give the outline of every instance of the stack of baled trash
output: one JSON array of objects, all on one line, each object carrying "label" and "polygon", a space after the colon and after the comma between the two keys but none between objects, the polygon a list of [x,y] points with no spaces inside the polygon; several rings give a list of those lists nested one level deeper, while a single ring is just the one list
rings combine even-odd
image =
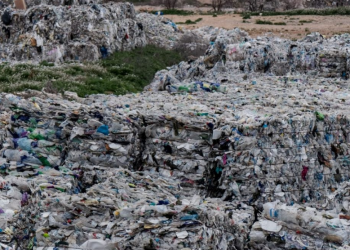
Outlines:
[{"label": "stack of baled trash", "polygon": [[[80,98],[68,92],[64,96],[32,91],[0,95],[1,170],[4,174],[0,218],[4,227],[0,233],[1,243],[13,248],[37,248],[130,249],[216,249],[220,250],[245,249],[347,249],[350,213],[349,208],[349,145],[350,141],[349,84],[340,73],[343,63],[334,68],[339,77],[330,78],[299,72],[300,67],[290,61],[295,70],[288,69],[289,74],[277,77],[272,70],[277,64],[271,64],[263,75],[256,72],[245,74],[243,69],[261,58],[252,54],[249,63],[240,64],[247,54],[268,40],[260,39],[252,40],[237,29],[217,40],[215,29],[208,29],[213,44],[206,57],[179,64],[157,73],[148,91],[120,96],[99,94]],[[345,35],[325,40],[317,35],[298,42],[307,44],[309,51],[325,50],[332,40],[337,45],[343,44],[346,48],[349,39]],[[227,58],[227,43],[231,40],[243,53]],[[289,41],[271,40],[281,48]],[[292,47],[288,57],[299,51]],[[317,63],[313,67],[317,73],[321,64]]]},{"label": "stack of baled trash", "polygon": [[[332,210],[324,210],[313,208],[300,204],[294,204],[292,207],[275,200],[275,202],[264,203],[264,208],[262,218],[254,224],[249,235],[250,241],[249,245],[251,249],[344,249],[339,246],[344,245],[345,250],[349,243],[349,234],[350,230],[349,215],[342,214],[349,209],[348,204],[340,204]],[[329,198],[336,203],[335,199]],[[344,210],[341,210],[342,206]]]},{"label": "stack of baled trash", "polygon": [[36,5],[25,11],[8,8],[2,10],[0,14],[2,16],[1,43],[0,57],[2,61],[12,62],[15,61],[31,61],[35,62],[46,61],[59,63],[65,61],[95,61],[100,58],[104,58],[116,51],[132,49],[136,47],[141,47],[146,45],[146,38],[141,24],[136,21],[136,14],[133,5],[128,3],[110,3],[106,4],[97,4],[65,6],[43,5]]},{"label": "stack of baled trash", "polygon": [[32,214],[36,236],[38,247],[50,246],[76,248],[101,249],[129,248],[134,249],[199,249],[235,249],[227,245],[244,245],[244,238],[238,235],[242,231],[247,232],[252,222],[252,209],[243,204],[223,202],[219,199],[204,199],[197,195],[190,195],[182,192],[177,183],[170,178],[156,176],[146,172],[131,172],[125,169],[117,168],[104,169],[104,181],[89,188],[85,193],[69,195],[63,193],[37,192],[32,200],[42,204],[41,210],[34,210],[38,207],[34,203],[21,211]]},{"label": "stack of baled trash", "polygon": [[[118,96],[95,95],[85,99],[77,97],[74,93],[66,92],[64,100],[61,96],[43,92],[27,91],[19,95],[5,94],[0,95],[1,107],[1,133],[2,137],[1,162],[1,170],[3,175],[0,217],[1,227],[0,237],[2,244],[10,249],[57,247],[104,249],[119,247],[141,249],[172,249],[176,247],[180,249],[194,248],[209,249],[235,249],[235,245],[243,249],[249,230],[255,219],[253,208],[239,201],[226,201],[206,195],[204,176],[206,155],[210,148],[203,146],[203,153],[198,152],[192,156],[190,152],[202,140],[210,140],[210,130],[196,131],[196,127],[185,129],[180,122],[178,129],[183,136],[190,134],[193,139],[186,145],[181,137],[174,137],[174,152],[169,152],[153,141],[165,139],[154,134],[155,130],[164,130],[168,125],[161,127],[162,118],[173,119],[165,114],[168,108],[163,106],[164,100],[160,98],[156,101],[157,94]],[[181,155],[185,154],[198,159],[193,167],[188,160],[186,166],[179,164],[177,169],[153,165],[149,162],[153,154],[155,161],[167,161],[171,167],[181,160]],[[204,113],[196,122],[198,127],[203,122],[210,122]],[[183,121],[190,127],[192,114],[183,111],[188,119]],[[176,104],[177,98],[168,94],[163,97]],[[148,100],[146,106],[140,100]],[[196,105],[190,109],[199,109]],[[163,116],[156,119],[158,114]]]},{"label": "stack of baled trash", "polygon": [[278,76],[304,75],[301,77],[314,76],[348,79],[349,75],[349,55],[350,41],[348,33],[327,39],[323,38],[320,34],[314,33],[303,39],[296,41],[267,36],[254,38],[249,37],[247,33],[238,29],[227,31],[216,28],[202,28],[195,31],[204,38],[211,42],[206,54],[196,60],[190,60],[186,62],[182,62],[167,69],[158,72],[150,86],[145,89],[160,90],[164,90],[167,86],[188,83],[195,81],[203,81],[205,80],[218,83],[223,82],[235,82],[239,77],[251,78],[262,74]]}]

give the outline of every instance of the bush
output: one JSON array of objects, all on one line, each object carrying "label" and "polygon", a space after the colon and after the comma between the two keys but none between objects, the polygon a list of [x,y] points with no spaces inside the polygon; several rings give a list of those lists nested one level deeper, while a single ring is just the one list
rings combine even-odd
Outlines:
[{"label": "bush", "polygon": [[256,19],[256,24],[271,25],[286,25],[286,23],[284,22],[279,22],[273,23],[269,21],[257,20]]},{"label": "bush", "polygon": [[244,13],[243,15],[242,13],[242,18],[245,19],[251,19],[251,15],[248,13]]},{"label": "bush", "polygon": [[286,25],[286,23],[284,22],[277,22],[272,24],[276,25]]},{"label": "bush", "polygon": [[197,23],[191,20],[186,20],[185,24],[195,24]]},{"label": "bush", "polygon": [[311,23],[314,21],[312,20],[300,20],[299,23],[303,23],[301,24],[307,23]]},{"label": "bush", "polygon": [[43,61],[39,63],[39,65],[49,67],[53,67],[54,65],[54,63],[50,63],[46,61]]},{"label": "bush", "polygon": [[[164,15],[181,15],[183,16],[192,15],[195,13],[192,11],[183,10],[175,9],[164,9],[166,10],[161,10],[161,13],[162,11]],[[155,13],[156,15],[156,12]]]},{"label": "bush", "polygon": [[[264,16],[270,16],[287,15],[291,16],[300,15],[325,15],[323,16],[330,15],[350,15],[350,8],[348,7],[338,7],[340,8],[335,8],[315,9],[298,9],[287,11],[280,12],[276,11],[270,11],[262,12],[263,17]],[[250,12],[249,15],[255,16],[259,16],[261,12]],[[249,13],[244,13],[241,15],[246,15]]]},{"label": "bush", "polygon": [[187,22],[177,22],[176,24],[184,25],[184,24],[188,25],[193,24],[195,24],[201,21],[202,19],[203,18],[199,18],[194,21],[188,19],[188,20],[185,21]]},{"label": "bush", "polygon": [[6,76],[0,76],[0,82],[9,82],[9,78]]},{"label": "bush", "polygon": [[273,23],[269,21],[265,21],[261,20],[257,19],[259,20],[256,20],[256,24],[270,25],[274,24]]}]

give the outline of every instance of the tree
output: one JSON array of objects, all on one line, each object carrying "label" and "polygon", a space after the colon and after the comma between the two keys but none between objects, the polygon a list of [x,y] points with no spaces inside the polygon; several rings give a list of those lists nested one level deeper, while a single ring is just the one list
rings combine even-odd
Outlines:
[{"label": "tree", "polygon": [[304,3],[306,7],[317,8],[322,8],[330,5],[332,1],[322,0],[306,0]]},{"label": "tree", "polygon": [[164,0],[164,4],[167,10],[168,9],[175,9],[176,3],[177,5],[178,0]]},{"label": "tree", "polygon": [[300,0],[283,0],[284,5],[284,9],[287,10],[296,9],[301,7],[302,5],[302,1]]},{"label": "tree", "polygon": [[263,10],[265,1],[263,0],[238,0],[243,4],[244,4],[247,9],[252,12],[258,11],[262,11]]},{"label": "tree", "polygon": [[241,4],[243,4],[247,10],[253,12],[266,10],[265,11],[285,10],[301,8],[303,7],[303,1],[326,1],[324,0],[239,0]]},{"label": "tree", "polygon": [[221,12],[224,7],[232,7],[233,5],[233,0],[212,0],[211,5],[215,13],[216,12]]}]

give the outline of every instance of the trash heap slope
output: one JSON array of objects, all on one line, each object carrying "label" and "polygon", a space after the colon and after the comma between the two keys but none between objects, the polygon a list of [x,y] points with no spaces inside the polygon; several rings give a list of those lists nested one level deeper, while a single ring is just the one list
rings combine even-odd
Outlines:
[{"label": "trash heap slope", "polygon": [[[253,226],[255,234],[251,233],[245,244],[254,249],[260,249],[265,246],[269,249],[288,249],[292,246],[301,249],[323,243],[325,250],[332,246],[347,245],[349,210],[348,196],[349,174],[349,113],[347,108],[349,94],[349,82],[337,79],[317,77],[310,79],[304,75],[292,77],[260,76],[255,81],[238,79],[232,82],[214,83],[197,81],[189,84],[177,85],[176,91],[148,92],[125,99],[118,97],[93,96],[93,100],[104,101],[106,107],[127,105],[126,111],[142,114],[142,125],[145,129],[143,139],[142,163],[135,166],[138,170],[155,171],[170,178],[180,179],[183,185],[196,187],[202,197],[215,197],[228,202],[240,201],[255,208],[255,212],[264,211],[262,215],[254,215],[254,219],[260,220]],[[300,211],[310,211],[301,217]],[[269,206],[272,210],[266,210],[264,206]],[[242,250],[238,242],[235,247]],[[280,201],[274,205],[268,202]],[[317,234],[312,234],[316,229],[317,224]]]},{"label": "trash heap slope", "polygon": [[[296,61],[290,61],[289,68],[276,77],[273,62],[262,75],[260,56],[249,52],[263,53],[262,40],[289,51],[291,41],[270,38],[252,39],[239,29],[228,31],[212,28],[200,30],[212,44],[204,57],[179,64],[157,73],[148,91],[120,96],[99,94],[80,98],[75,94],[66,92],[64,96],[40,92],[29,91],[17,94],[0,94],[0,132],[2,143],[0,152],[1,188],[0,209],[1,243],[10,247],[22,249],[35,246],[39,249],[50,247],[80,249],[223,249],[346,249],[350,232],[349,181],[349,145],[350,141],[349,84],[343,71],[344,62],[332,66],[338,56],[331,57],[329,64],[315,64],[315,70],[303,74]],[[348,45],[347,35],[325,39],[315,34],[298,43],[309,51],[328,51],[330,56],[342,52]],[[234,50],[236,60],[228,58],[228,51]],[[241,57],[237,48],[243,48]],[[330,51],[332,40],[334,52]]]},{"label": "trash heap slope", "polygon": [[[2,169],[4,176],[3,203],[5,208],[3,217],[5,244],[14,236],[26,243],[41,246],[64,246],[89,248],[90,243],[103,247],[159,248],[166,249],[242,249],[246,246],[257,249],[264,245],[270,249],[285,249],[303,239],[299,249],[321,240],[325,247],[332,245],[345,245],[349,229],[347,221],[349,208],[347,200],[349,140],[348,82],[328,78],[315,78],[309,82],[301,77],[289,78],[266,76],[253,83],[248,80],[219,84],[195,83],[185,86],[178,92],[148,92],[123,96],[97,95],[81,98],[67,94],[73,101],[38,92],[27,92],[20,97],[9,94],[1,96],[2,110],[1,115],[3,136]],[[309,235],[314,222],[319,226],[318,235]],[[317,211],[318,218],[307,213],[299,218],[300,211]],[[258,214],[264,207],[264,214]]]},{"label": "trash heap slope", "polygon": [[106,4],[77,5],[69,6],[37,5],[32,7],[25,11],[6,8],[1,11],[2,20],[1,25],[1,60],[9,62],[24,61],[32,61],[36,62],[47,61],[59,63],[65,61],[94,61],[116,51],[130,49],[143,46],[147,43],[142,25],[136,21],[136,14],[133,5],[129,3],[110,3]]},{"label": "trash heap slope", "polygon": [[[171,20],[164,17],[146,13],[136,13],[133,5],[129,3],[113,3],[99,4],[95,3],[76,5],[56,5],[50,1],[45,4],[36,4],[26,10],[13,9],[9,7],[0,10],[1,20],[0,41],[1,47],[0,54],[2,62],[38,62],[45,61],[58,63],[74,61],[80,62],[93,61],[106,57],[115,52],[132,49],[150,44],[169,49],[173,48],[184,34],[191,33],[206,46],[206,39],[202,40],[200,33],[180,30]],[[199,45],[193,43],[186,45],[194,48]]]},{"label": "trash heap slope", "polygon": [[152,117],[143,116],[144,107],[137,111],[136,106],[144,106],[140,102],[142,95],[120,97],[100,95],[82,99],[70,93],[66,93],[66,97],[76,99],[71,101],[55,95],[29,91],[20,96],[9,94],[1,94],[2,147],[1,151],[2,191],[1,201],[2,213],[0,220],[2,224],[1,242],[13,249],[25,249],[34,245],[41,249],[45,247],[62,247],[96,249],[130,248],[135,249],[173,248],[232,249],[236,245],[243,246],[254,219],[253,208],[239,201],[229,202],[217,198],[205,197],[200,192],[201,182],[195,182],[199,178],[175,176],[151,166],[143,168],[145,146],[148,148],[145,122],[150,122]]},{"label": "trash heap slope", "polygon": [[338,35],[327,39],[323,38],[319,33],[313,33],[302,39],[297,41],[266,36],[262,37],[254,38],[249,37],[247,33],[237,28],[229,31],[223,29],[210,27],[204,27],[195,31],[204,38],[210,40],[210,45],[205,55],[197,59],[175,65],[171,68],[157,73],[153,83],[145,89],[162,90],[166,89],[169,84],[175,86],[185,82],[209,80],[213,82],[230,81],[238,77],[249,77],[252,73],[282,76],[302,74],[310,76],[331,77],[348,79],[350,71],[350,59],[349,54],[350,42],[350,38],[349,34]]},{"label": "trash heap slope", "polygon": [[[349,35],[345,34],[327,39],[316,33],[296,42],[277,38],[264,37],[255,39],[242,35],[235,42],[229,41],[225,31],[213,28],[203,28],[202,32],[209,34],[212,44],[205,55],[199,59],[181,63],[157,73],[152,84],[145,89],[168,93],[178,98],[175,103],[168,98],[164,102],[164,108],[168,117],[171,112],[178,118],[168,126],[159,123],[158,132],[153,143],[159,143],[159,133],[164,144],[148,153],[148,159],[158,159],[148,164],[155,166],[164,161],[164,168],[174,174],[192,169],[186,176],[202,175],[206,188],[205,196],[218,197],[224,200],[241,200],[252,206],[259,212],[248,238],[247,246],[252,249],[330,249],[348,245],[349,226],[348,184],[349,179],[348,170],[349,118],[347,107],[349,96],[349,64],[348,48],[350,44]],[[194,129],[202,141],[195,141],[193,137],[187,135],[185,144],[178,145],[179,139],[174,139],[181,126],[187,130]],[[191,153],[189,161],[179,149]],[[183,119],[184,109],[188,111],[188,117]],[[241,34],[240,30],[236,29],[232,34]],[[199,162],[204,159],[205,167]]]}]

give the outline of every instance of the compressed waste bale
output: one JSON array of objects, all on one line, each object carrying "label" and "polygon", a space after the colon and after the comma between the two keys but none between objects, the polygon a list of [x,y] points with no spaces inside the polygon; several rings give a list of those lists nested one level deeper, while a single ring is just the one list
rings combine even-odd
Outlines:
[{"label": "compressed waste bale", "polygon": [[339,211],[334,210],[328,211],[318,211],[317,209],[297,204],[290,206],[277,201],[264,204],[263,217],[259,221],[254,224],[250,233],[251,242],[249,246],[253,249],[261,249],[262,246],[266,249],[287,249],[291,248],[300,249],[310,248],[321,249],[331,249],[339,246],[343,244],[347,245],[348,240],[349,228],[348,217],[344,215],[339,214]]},{"label": "compressed waste bale", "polygon": [[[253,81],[236,79],[234,83],[221,83],[195,82],[174,92],[162,91],[117,96],[95,95],[80,99],[72,93],[65,93],[72,101],[65,100],[58,96],[37,92],[28,92],[21,97],[10,94],[1,95],[1,111],[4,169],[8,174],[25,178],[30,185],[31,192],[15,220],[32,228],[28,243],[35,238],[39,246],[69,243],[71,247],[79,247],[91,240],[99,239],[101,244],[116,243],[137,248],[137,243],[142,242],[142,247],[159,245],[165,249],[172,247],[174,236],[182,247],[205,248],[204,243],[211,249],[242,249],[246,246],[250,227],[256,219],[262,220],[256,213],[264,204],[278,199],[287,205],[304,204],[314,211],[338,209],[337,215],[347,215],[346,202],[339,207],[339,197],[347,197],[347,161],[349,137],[348,133],[347,82],[325,78],[316,78],[311,82],[305,77],[285,77],[264,76]],[[199,204],[194,208],[198,215],[205,210],[209,217],[219,216],[214,231],[217,248],[206,241],[193,243],[192,237],[208,230],[207,218],[199,217],[195,220],[201,222],[191,231],[181,227],[170,231],[168,236],[152,237],[147,230],[153,230],[152,235],[160,229],[155,218],[126,230],[126,225],[135,225],[127,220],[140,221],[134,206],[149,206],[158,213],[175,210],[179,199],[184,205],[194,197],[199,197]],[[119,229],[108,238],[103,230],[109,223],[93,226],[101,221],[93,211],[101,211],[101,216],[118,221]],[[33,217],[48,219],[34,221],[34,227],[23,221],[25,211],[34,211]],[[196,218],[192,212],[188,214],[181,209],[176,213],[176,220]],[[80,209],[65,219],[61,217],[65,209]],[[141,184],[140,179],[157,181],[157,186]],[[72,229],[68,221],[77,220],[80,230]],[[254,242],[266,238],[252,230]],[[162,186],[146,195],[148,187]],[[14,190],[10,197],[20,198],[18,191]],[[136,233],[132,241],[126,240],[132,231]],[[316,239],[332,240],[326,234]],[[57,200],[65,202],[63,206],[57,206]],[[223,206],[232,208],[221,213]],[[126,206],[125,202],[131,197],[135,197]],[[145,230],[145,224],[147,231],[138,231],[141,225]],[[12,231],[19,235],[19,230],[15,227]],[[233,226],[230,217],[234,220],[238,227]],[[8,225],[14,225],[12,220],[7,220]],[[272,225],[264,221],[263,227]],[[110,211],[103,210],[101,204]]]},{"label": "compressed waste bale", "polygon": [[349,53],[347,48],[350,42],[348,34],[334,36],[328,39],[324,39],[319,33],[313,33],[310,39],[302,39],[295,41],[273,37],[266,37],[250,38],[246,32],[236,29],[227,31],[223,29],[210,27],[205,27],[195,31],[202,37],[210,41],[206,54],[196,60],[191,60],[173,66],[166,70],[161,71],[157,73],[151,85],[146,87],[146,89],[158,90],[164,90],[167,86],[188,83],[205,79],[214,82],[227,81],[233,79],[238,75],[256,73],[265,73],[278,76],[284,76],[296,74],[317,75],[321,77],[331,77],[348,79],[349,75]]},{"label": "compressed waste bale", "polygon": [[[103,178],[99,184],[91,186],[85,193],[67,194],[50,189],[42,189],[43,183],[33,192],[31,204],[22,209],[16,223],[22,223],[25,214],[31,214],[33,218],[31,227],[34,228],[38,246],[57,246],[82,247],[97,239],[103,244],[117,247],[139,249],[159,247],[163,249],[171,249],[175,246],[183,247],[210,249],[234,249],[226,246],[231,242],[237,245],[244,245],[243,238],[239,234],[247,231],[252,223],[252,209],[244,204],[240,205],[224,202],[219,199],[202,199],[199,195],[182,194],[177,184],[173,179],[145,172],[131,172],[125,169],[117,168],[102,168],[97,166],[89,171],[99,171],[99,177]],[[38,210],[36,202],[42,204]],[[214,222],[216,227],[211,229]]]},{"label": "compressed waste bale", "polygon": [[146,13],[139,13],[136,18],[140,27],[145,32],[148,42],[161,47],[172,48],[179,39],[180,35],[180,30],[179,32],[177,25],[170,20],[164,17]]},{"label": "compressed waste bale", "polygon": [[[73,93],[66,93],[73,101],[65,100],[60,96],[32,91],[27,91],[22,97],[11,94],[1,94],[1,131],[3,148],[1,149],[2,173],[9,176],[2,183],[10,183],[14,187],[5,189],[7,199],[4,199],[4,219],[0,219],[6,235],[20,239],[14,241],[6,237],[0,239],[4,245],[10,243],[19,248],[30,247],[61,247],[65,246],[81,248],[87,245],[96,244],[105,248],[118,246],[139,249],[158,246],[164,249],[171,249],[175,246],[208,249],[233,249],[237,245],[242,249],[255,215],[253,208],[240,202],[228,202],[218,198],[203,197],[198,195],[199,182],[193,186],[193,181],[203,175],[204,169],[198,170],[194,176],[181,174],[171,175],[165,172],[156,172],[152,166],[146,166],[142,161],[148,142],[138,137],[147,134],[144,122],[155,122],[156,116],[144,117],[134,111],[134,104],[141,105],[137,99],[133,100],[111,96],[97,95],[90,99],[77,98]],[[132,172],[128,169],[135,169],[143,167],[143,172]],[[198,136],[195,131],[188,130],[192,137]],[[119,106],[118,101],[123,101],[124,106]],[[117,105],[113,110],[110,104]],[[187,171],[192,172],[190,164]],[[100,98],[104,99],[101,106]],[[12,204],[9,208],[6,203]],[[137,162],[139,156],[141,161]]]},{"label": "compressed waste bale", "polygon": [[[64,96],[32,91],[15,94],[0,94],[0,138],[2,142],[0,152],[0,169],[3,175],[0,204],[0,227],[0,242],[13,248],[44,247],[147,249],[289,249],[347,247],[349,210],[349,109],[349,85],[342,72],[349,65],[346,53],[340,45],[349,43],[348,35],[338,36],[326,40],[316,34],[298,42],[266,38],[252,39],[238,29],[227,31],[211,28],[201,29],[203,37],[212,43],[204,57],[175,65],[158,73],[146,92],[121,96],[99,94],[80,98],[74,93],[67,92]],[[38,45],[41,41],[22,37],[29,42]],[[271,66],[265,68],[265,60],[270,59]],[[287,69],[277,69],[282,65],[288,65]],[[49,46],[44,51],[55,50]],[[335,43],[332,52],[330,43]],[[82,45],[76,40],[77,48]]]},{"label": "compressed waste bale", "polygon": [[46,61],[60,63],[67,61],[95,61],[116,51],[134,49],[132,48],[145,46],[147,42],[144,31],[137,25],[136,14],[133,5],[128,3],[109,3],[105,4],[77,5],[70,6],[36,5],[30,8],[26,11],[16,10],[10,8],[0,11],[3,20],[1,25],[2,49],[1,57],[2,61]]}]

